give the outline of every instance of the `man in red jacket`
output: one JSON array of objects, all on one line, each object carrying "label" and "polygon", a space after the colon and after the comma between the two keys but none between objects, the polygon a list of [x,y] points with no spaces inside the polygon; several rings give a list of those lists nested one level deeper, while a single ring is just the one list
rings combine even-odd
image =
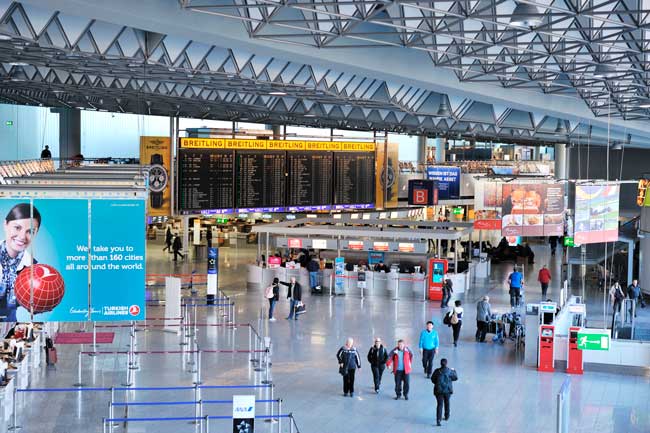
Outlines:
[{"label": "man in red jacket", "polygon": [[547,294],[548,286],[551,280],[551,274],[549,270],[546,265],[543,265],[542,269],[540,269],[538,276],[538,281],[540,282],[542,291],[542,300],[547,300]]},{"label": "man in red jacket", "polygon": [[386,365],[390,368],[392,365],[392,370],[395,377],[395,389],[396,395],[395,400],[399,399],[403,393],[405,400],[408,400],[409,384],[410,375],[413,357],[413,353],[405,344],[404,340],[400,339],[397,343],[397,346],[391,351]]}]

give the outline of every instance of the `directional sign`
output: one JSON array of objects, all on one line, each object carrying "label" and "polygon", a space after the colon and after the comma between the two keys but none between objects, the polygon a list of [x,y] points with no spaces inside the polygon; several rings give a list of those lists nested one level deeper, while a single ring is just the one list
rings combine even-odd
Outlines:
[{"label": "directional sign", "polygon": [[580,330],[577,335],[577,348],[580,350],[603,350],[608,351],[610,347],[610,335],[609,330]]}]

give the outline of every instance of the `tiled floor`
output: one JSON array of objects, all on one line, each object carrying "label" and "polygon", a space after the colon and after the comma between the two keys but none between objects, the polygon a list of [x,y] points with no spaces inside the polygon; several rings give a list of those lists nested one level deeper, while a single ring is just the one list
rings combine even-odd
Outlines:
[{"label": "tiled floor", "polygon": [[[508,298],[504,282],[510,266],[494,266],[491,280],[475,282],[471,291],[462,298],[468,304],[459,347],[453,348],[450,329],[441,324],[442,312],[437,304],[406,300],[394,301],[381,297],[351,298],[307,297],[308,312],[299,321],[286,321],[287,303],[283,298],[278,307],[277,322],[264,324],[274,344],[273,369],[276,396],[284,399],[283,412],[292,412],[302,433],[411,432],[446,430],[457,433],[555,432],[555,396],[566,376],[563,372],[551,374],[524,367],[512,344],[475,344],[475,300],[489,292],[495,310],[506,311]],[[372,377],[364,358],[374,335],[380,335],[387,343],[403,337],[416,350],[418,335],[425,321],[433,318],[440,333],[442,346],[436,361],[445,356],[459,374],[451,404],[451,420],[439,428],[433,427],[435,407],[431,383],[423,376],[417,352],[409,401],[393,401],[393,377],[386,371],[380,395],[372,393]],[[571,424],[573,432],[650,432],[650,377],[587,372],[584,376],[572,377]],[[100,432],[102,417],[107,417],[109,396],[105,393],[30,394],[20,399],[20,422],[25,432],[62,433]],[[256,249],[245,248],[224,248],[220,252],[220,279],[222,287],[236,296],[238,322],[247,321],[257,324],[257,311],[266,304],[260,292],[244,292],[246,265],[254,260]],[[136,386],[190,385],[193,380],[181,355],[142,355],[140,359],[141,368],[134,373]],[[205,384],[233,384],[258,383],[262,378],[251,366],[246,355],[220,354],[203,357],[203,377]],[[126,359],[119,354],[83,359],[83,381],[90,386],[119,386],[125,379]],[[348,335],[354,338],[365,363],[357,375],[357,391],[354,398],[343,398],[335,357],[336,351]],[[78,346],[59,346],[60,361],[55,369],[47,369],[32,381],[31,387],[66,387],[76,382]],[[240,327],[235,331],[216,328],[200,329],[199,345],[205,348],[248,348],[248,330]],[[186,422],[121,424],[112,431],[173,433],[196,432],[199,428]],[[203,264],[182,263],[175,266],[157,245],[150,245],[149,273],[187,272],[195,267],[202,272]],[[179,337],[154,330],[138,333],[138,348],[178,350]],[[128,417],[193,416],[192,406],[130,407]],[[138,392],[118,393],[117,399],[143,401],[192,400],[192,391],[176,392]],[[540,297],[535,279],[539,264],[549,260],[539,247],[536,264],[525,273],[531,283],[526,295],[530,301]],[[227,399],[238,390],[203,392],[202,399]],[[554,296],[559,292],[559,262],[557,257],[550,266],[555,278],[550,290]],[[215,310],[201,309],[198,322],[216,323],[219,319]],[[230,405],[215,405],[205,409],[208,414],[229,414]],[[128,334],[119,331],[113,348],[125,348],[128,343]],[[230,431],[230,424],[213,424],[212,432]],[[255,431],[270,432],[275,426],[260,422]],[[158,307],[148,310],[150,317],[163,315]],[[258,391],[258,398],[268,398],[268,391]],[[268,413],[262,404],[257,413]],[[151,297],[160,297],[160,290]]]}]

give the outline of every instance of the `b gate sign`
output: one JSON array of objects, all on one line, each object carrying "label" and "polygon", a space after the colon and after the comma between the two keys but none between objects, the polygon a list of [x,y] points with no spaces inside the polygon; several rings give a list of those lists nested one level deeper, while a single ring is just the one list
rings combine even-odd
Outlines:
[{"label": "b gate sign", "polygon": [[610,347],[610,330],[586,330],[580,330],[577,335],[577,348],[580,350],[601,350],[608,351]]},{"label": "b gate sign", "polygon": [[408,180],[408,204],[411,205],[427,206],[436,205],[438,202],[438,191],[436,181],[432,180],[414,179]]}]

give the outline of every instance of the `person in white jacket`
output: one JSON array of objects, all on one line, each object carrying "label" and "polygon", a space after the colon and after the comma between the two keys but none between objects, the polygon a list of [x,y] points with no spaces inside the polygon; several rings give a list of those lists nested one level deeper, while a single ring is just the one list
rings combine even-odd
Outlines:
[{"label": "person in white jacket", "polygon": [[4,224],[5,240],[0,243],[0,321],[9,322],[16,322],[17,303],[14,286],[18,273],[24,268],[30,266],[36,262],[27,250],[41,225],[41,216],[37,209],[29,203],[21,203],[16,205],[10,210],[5,218]]}]

